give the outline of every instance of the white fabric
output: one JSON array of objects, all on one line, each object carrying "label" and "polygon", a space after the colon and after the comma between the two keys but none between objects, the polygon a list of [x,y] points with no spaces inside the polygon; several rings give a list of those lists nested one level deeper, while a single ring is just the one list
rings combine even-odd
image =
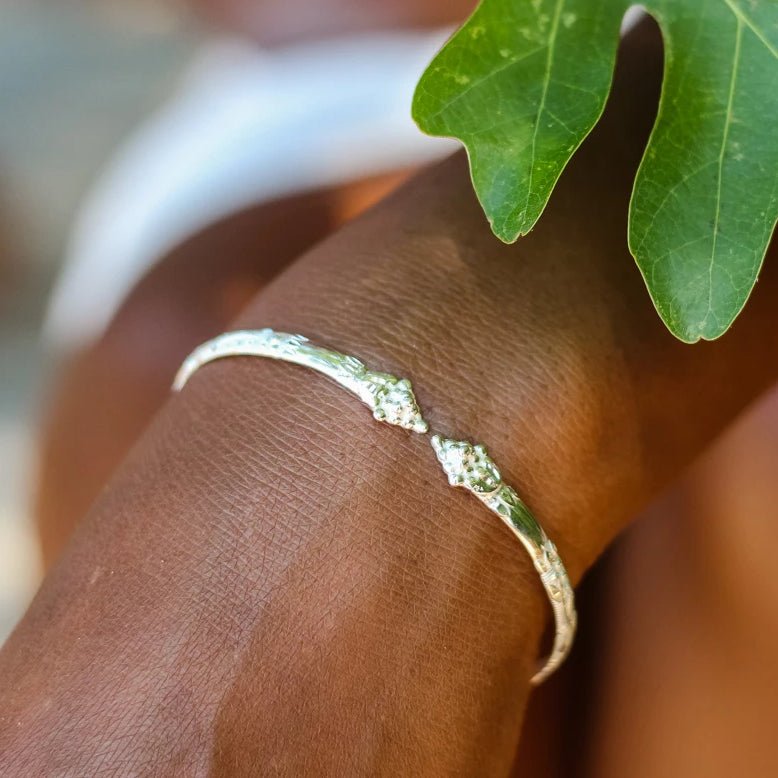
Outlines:
[{"label": "white fabric", "polygon": [[453,141],[429,138],[420,132],[410,117],[411,96],[419,75],[449,33],[398,33],[294,46],[278,52],[264,52],[239,41],[219,41],[208,46],[194,63],[178,96],[143,126],[118,153],[82,205],[68,248],[63,272],[54,290],[44,327],[45,338],[55,347],[74,348],[99,337],[131,288],[162,255],[202,227],[247,206],[294,193],[328,186],[440,158],[456,147]]}]

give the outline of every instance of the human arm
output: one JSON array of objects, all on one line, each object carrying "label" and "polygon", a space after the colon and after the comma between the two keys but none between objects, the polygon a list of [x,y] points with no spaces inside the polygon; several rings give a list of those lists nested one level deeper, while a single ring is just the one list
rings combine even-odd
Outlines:
[{"label": "human arm", "polygon": [[[425,440],[375,423],[359,403],[324,379],[299,368],[256,360],[227,360],[207,367],[164,410],[99,501],[0,657],[3,720],[0,746],[10,774],[109,772],[253,774],[502,774],[512,761],[548,607],[536,577],[519,544],[474,499],[448,486]],[[302,258],[268,287],[235,325],[296,331],[411,380],[433,428],[484,443],[552,538],[576,580],[641,506],[774,378],[776,274],[768,268],[745,314],[723,340],[690,348],[673,340],[657,319],[624,244],[628,188],[646,121],[643,95],[622,92],[603,126],[567,172],[537,230],[511,248],[495,241],[474,202],[461,157],[435,168]]]}]

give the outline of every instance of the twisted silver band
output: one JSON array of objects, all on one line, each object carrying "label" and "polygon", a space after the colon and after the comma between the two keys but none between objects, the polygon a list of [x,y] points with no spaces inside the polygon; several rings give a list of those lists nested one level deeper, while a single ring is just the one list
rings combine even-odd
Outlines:
[{"label": "twisted silver band", "polygon": [[[572,647],[577,621],[573,592],[568,575],[555,547],[513,488],[504,483],[498,469],[483,446],[449,439],[435,433],[431,438],[432,447],[451,485],[467,489],[503,521],[528,552],[548,597],[555,617],[556,632],[550,656],[530,681],[536,685],[541,683],[561,665]],[[267,328],[225,333],[197,347],[184,361],[174,380],[173,390],[180,391],[195,371],[208,362],[232,356],[255,356],[276,359],[308,367],[327,376],[354,394],[368,406],[377,420],[419,433],[428,433],[429,427],[422,415],[409,380],[370,370],[357,358],[314,345],[303,336],[277,332]]]}]

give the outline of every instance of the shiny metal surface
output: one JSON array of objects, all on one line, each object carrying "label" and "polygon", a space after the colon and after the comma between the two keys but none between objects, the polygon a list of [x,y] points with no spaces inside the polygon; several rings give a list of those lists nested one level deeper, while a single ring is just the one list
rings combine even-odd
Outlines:
[{"label": "shiny metal surface", "polygon": [[538,685],[556,670],[566,658],[573,643],[577,622],[573,590],[566,570],[557,552],[556,548],[513,488],[504,483],[497,467],[483,445],[453,440],[434,434],[431,438],[431,444],[451,485],[467,489],[503,521],[528,552],[549,599],[555,617],[556,631],[551,653],[545,662],[531,680],[534,685]]},{"label": "shiny metal surface", "polygon": [[195,371],[208,362],[227,357],[254,356],[276,359],[308,367],[327,376],[354,394],[368,406],[377,420],[423,434],[428,431],[428,425],[421,415],[410,381],[384,373],[369,370],[359,359],[314,345],[305,336],[276,332],[267,328],[256,331],[236,331],[223,334],[199,346],[183,363],[174,380],[173,390],[180,391]]}]

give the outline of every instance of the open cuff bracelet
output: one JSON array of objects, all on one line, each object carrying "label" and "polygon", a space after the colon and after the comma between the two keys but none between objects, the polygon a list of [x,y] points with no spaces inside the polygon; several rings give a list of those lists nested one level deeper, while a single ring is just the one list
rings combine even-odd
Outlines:
[{"label": "open cuff bracelet", "polygon": [[[436,455],[451,485],[467,489],[503,521],[528,552],[550,602],[555,620],[556,632],[550,655],[530,681],[537,686],[560,666],[570,651],[576,628],[574,594],[565,568],[554,545],[512,487],[504,483],[497,467],[483,446],[446,438],[439,434],[432,434],[430,440]],[[180,391],[195,371],[208,362],[233,356],[256,356],[286,361],[307,367],[327,376],[357,396],[372,412],[375,419],[421,434],[429,433],[429,426],[423,417],[409,380],[370,370],[357,358],[317,346],[301,335],[282,333],[266,328],[225,333],[197,347],[184,361],[174,380],[173,390]]]}]

